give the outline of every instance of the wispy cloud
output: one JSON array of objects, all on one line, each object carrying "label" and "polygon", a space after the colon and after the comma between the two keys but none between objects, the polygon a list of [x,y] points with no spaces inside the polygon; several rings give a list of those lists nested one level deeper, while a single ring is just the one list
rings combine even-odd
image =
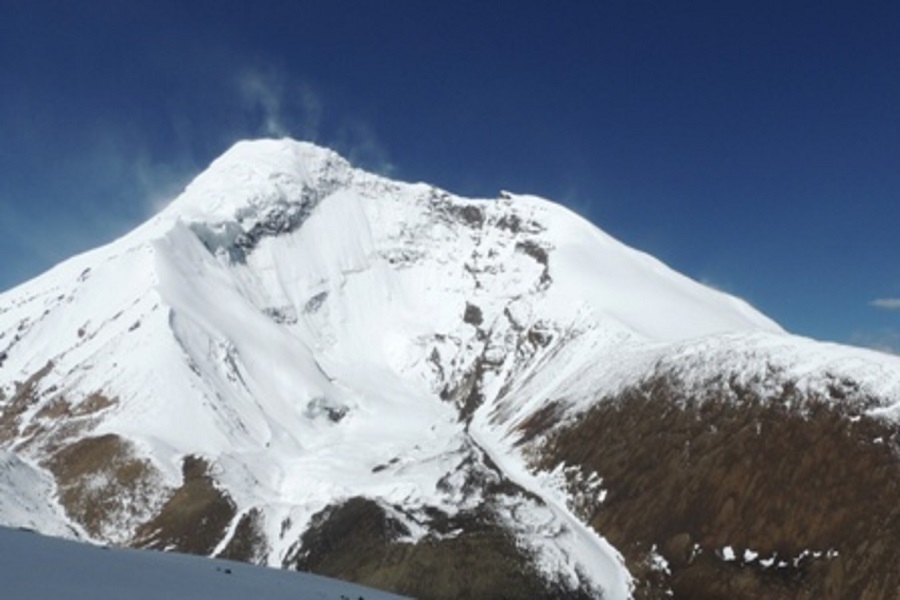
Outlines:
[{"label": "wispy cloud", "polygon": [[33,105],[26,96],[15,106],[19,108],[0,113],[0,127],[9,138],[10,146],[22,149],[42,163],[41,176],[27,186],[0,183],[0,231],[10,256],[21,256],[0,266],[0,286],[28,276],[67,256],[108,241],[125,232],[164,208],[212,159],[236,141],[250,137],[291,137],[315,142],[335,149],[359,166],[388,175],[396,170],[374,124],[349,113],[337,113],[315,83],[275,65],[255,64],[235,58],[194,68],[196,78],[202,81],[188,98],[165,105],[168,127],[159,128],[161,119],[149,121],[136,114],[124,113],[86,119],[70,130],[64,144],[59,143],[53,118],[33,118]]},{"label": "wispy cloud", "polygon": [[[271,137],[291,137],[315,142],[335,149],[356,165],[386,175],[392,175],[396,170],[387,149],[371,123],[353,115],[329,113],[327,100],[316,85],[272,65],[262,66],[256,65],[240,69],[235,79],[239,105],[245,120],[249,120],[250,134]],[[247,136],[246,130],[234,137]]]},{"label": "wispy cloud", "polygon": [[316,91],[312,85],[306,82],[299,82],[294,85],[295,102],[299,111],[298,120],[300,128],[298,133],[304,138],[308,140],[315,141],[319,137],[324,108],[323,102],[320,94]]},{"label": "wispy cloud", "polygon": [[343,119],[339,125],[337,135],[334,141],[334,149],[342,154],[353,164],[385,176],[390,176],[396,171],[396,167],[390,159],[388,151],[370,125],[358,119]]},{"label": "wispy cloud", "polygon": [[0,283],[3,287],[34,275],[71,255],[107,242],[131,229],[160,210],[179,193],[197,169],[189,154],[169,148],[163,159],[155,155],[142,137],[128,127],[93,124],[77,138],[77,150],[63,154],[60,159],[48,162],[43,176],[22,187],[0,191],[0,235],[16,257],[0,267]]},{"label": "wispy cloud", "polygon": [[869,303],[872,306],[880,309],[889,310],[900,310],[900,298],[880,298],[874,300]]},{"label": "wispy cloud", "polygon": [[132,158],[130,168],[140,199],[144,214],[148,217],[159,212],[173,200],[184,188],[190,180],[196,173],[197,168],[193,161],[185,159],[174,162],[163,162],[155,161],[145,154],[139,154]]},{"label": "wispy cloud", "polygon": [[261,67],[245,67],[239,71],[235,81],[242,109],[251,120],[255,134],[271,137],[296,137],[313,141],[318,138],[324,111],[324,104],[320,94],[311,83],[294,79],[282,70],[273,66]]},{"label": "wispy cloud", "polygon": [[154,152],[143,137],[129,128],[111,128],[104,130],[96,131],[90,144],[83,149],[79,162],[70,169],[69,177],[91,180],[96,199],[82,198],[81,205],[100,221],[115,216],[129,222],[126,227],[155,214],[179,194],[199,168],[189,150],[179,144],[171,144],[164,153]]},{"label": "wispy cloud", "polygon": [[260,133],[267,136],[282,137],[289,135],[289,130],[285,122],[283,111],[284,91],[285,83],[282,74],[274,68],[267,69],[246,69],[240,72],[237,79],[237,86],[243,102],[246,109],[260,118]]}]

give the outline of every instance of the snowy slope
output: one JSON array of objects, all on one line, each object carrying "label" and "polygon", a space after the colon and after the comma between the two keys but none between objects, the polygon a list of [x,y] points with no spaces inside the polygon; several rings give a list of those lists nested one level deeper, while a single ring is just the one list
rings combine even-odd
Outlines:
[{"label": "snowy slope", "polygon": [[64,598],[72,600],[111,600],[130,599],[243,600],[254,598],[302,600],[344,600],[348,598],[371,600],[401,599],[397,595],[304,573],[291,573],[233,562],[169,553],[103,548],[46,537],[29,532],[0,527],[0,572],[6,597],[22,600],[46,600],[52,598]]},{"label": "snowy slope", "polygon": [[53,480],[42,470],[27,463],[12,453],[0,450],[0,522],[6,524],[35,530],[47,535],[63,537],[81,537],[84,533],[68,524],[64,513],[52,499],[54,490]]},{"label": "snowy slope", "polygon": [[[356,495],[378,499],[406,527],[410,544],[433,534],[429,515],[436,509],[451,516],[488,504],[549,577],[567,587],[586,587],[614,598],[629,595],[630,579],[613,547],[573,516],[559,491],[528,471],[520,451],[521,425],[553,400],[565,399],[573,417],[601,395],[636,382],[663,366],[701,382],[711,363],[748,373],[772,363],[818,386],[844,374],[867,382],[884,399],[900,391],[897,358],[797,339],[739,299],[701,285],[617,241],[560,206],[539,198],[505,193],[495,200],[463,199],[427,185],[399,183],[357,170],[333,152],[292,140],[241,142],[217,160],[161,213],[120,240],[61,264],[35,280],[0,295],[0,390],[6,402],[0,421],[0,447],[55,473],[65,505],[67,485],[83,495],[65,463],[75,441],[112,436],[129,442],[121,461],[136,460],[149,475],[132,503],[111,510],[93,536],[126,544],[182,483],[185,456],[202,456],[216,485],[235,504],[234,516],[212,553],[225,551],[243,518],[255,513],[266,542],[256,559],[273,566],[285,564],[317,512]],[[512,482],[520,492],[489,499],[466,478],[471,467]],[[8,509],[0,515],[7,524],[25,524]]]}]

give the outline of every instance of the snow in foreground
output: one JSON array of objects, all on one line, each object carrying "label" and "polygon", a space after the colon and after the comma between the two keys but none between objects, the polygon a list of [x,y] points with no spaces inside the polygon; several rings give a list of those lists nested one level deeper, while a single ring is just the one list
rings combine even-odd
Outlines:
[{"label": "snow in foreground", "polygon": [[20,600],[45,600],[51,598],[66,598],[72,600],[98,600],[189,599],[244,600],[251,598],[306,600],[341,600],[345,598],[372,600],[398,599],[400,596],[310,574],[277,570],[240,563],[179,554],[125,549],[110,549],[42,536],[28,531],[0,528],[0,579],[3,583],[3,596]]}]

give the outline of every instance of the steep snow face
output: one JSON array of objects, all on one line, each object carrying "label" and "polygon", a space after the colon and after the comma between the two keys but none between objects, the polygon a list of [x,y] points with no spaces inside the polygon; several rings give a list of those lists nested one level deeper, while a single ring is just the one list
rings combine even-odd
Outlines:
[{"label": "steep snow face", "polygon": [[71,440],[112,434],[129,441],[131,451],[151,462],[161,481],[156,498],[144,498],[145,508],[159,505],[182,481],[181,460],[186,454],[205,457],[215,481],[235,503],[235,517],[216,550],[223,551],[244,515],[261,513],[267,563],[280,566],[316,513],[342,499],[365,495],[393,508],[414,541],[429,533],[429,517],[435,508],[450,516],[488,501],[466,476],[474,463],[486,476],[511,480],[521,492],[491,500],[499,516],[545,569],[567,587],[587,586],[612,598],[628,596],[630,580],[613,548],[571,515],[564,500],[527,472],[515,446],[523,422],[560,397],[582,408],[603,391],[635,381],[675,350],[701,364],[704,349],[738,340],[792,340],[777,325],[740,300],[698,284],[644,254],[627,247],[560,206],[535,197],[506,194],[495,200],[465,200],[424,184],[399,183],[357,170],[333,152],[291,140],[241,142],[220,158],[161,213],[119,241],[69,261],[0,298],[0,443],[46,467]]}]

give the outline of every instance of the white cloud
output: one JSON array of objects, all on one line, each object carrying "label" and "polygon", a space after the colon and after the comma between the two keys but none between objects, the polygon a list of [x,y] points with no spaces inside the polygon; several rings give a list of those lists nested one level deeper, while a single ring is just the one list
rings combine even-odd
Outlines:
[{"label": "white cloud", "polygon": [[900,298],[880,298],[874,300],[870,302],[870,305],[880,309],[891,310],[900,310]]}]

